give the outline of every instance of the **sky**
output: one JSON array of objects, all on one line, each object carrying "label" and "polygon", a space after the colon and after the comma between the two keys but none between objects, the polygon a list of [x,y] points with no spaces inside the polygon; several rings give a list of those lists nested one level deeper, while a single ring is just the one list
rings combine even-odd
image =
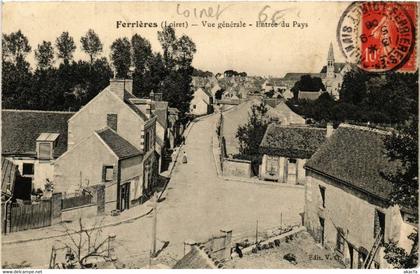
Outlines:
[{"label": "sky", "polygon": [[[336,30],[339,19],[350,2],[145,2],[5,2],[2,11],[2,33],[10,33],[20,29],[28,38],[33,50],[44,40],[53,42],[64,31],[68,31],[75,41],[77,48],[75,59],[88,59],[80,49],[80,39],[89,29],[93,29],[99,36],[104,46],[103,56],[109,58],[110,46],[115,39],[122,37],[130,37],[137,33],[149,40],[154,51],[161,51],[156,32],[161,29],[162,22],[184,24],[174,28],[177,35],[186,34],[195,42],[197,49],[193,64],[196,68],[216,73],[230,69],[246,72],[250,75],[273,76],[282,76],[288,72],[319,72],[326,61],[329,44],[333,43],[335,57],[337,62],[344,61],[336,40]],[[273,15],[278,17],[277,22],[289,23],[289,27],[276,27],[256,28],[257,19],[272,18]],[[124,23],[148,22],[157,23],[158,27],[117,27],[118,20]],[[243,28],[216,28],[221,23],[244,22],[247,26]],[[203,23],[215,23],[215,27],[202,27]],[[211,17],[199,12],[213,10]],[[33,52],[26,58],[33,64]],[[293,27],[293,20],[300,24]]]}]

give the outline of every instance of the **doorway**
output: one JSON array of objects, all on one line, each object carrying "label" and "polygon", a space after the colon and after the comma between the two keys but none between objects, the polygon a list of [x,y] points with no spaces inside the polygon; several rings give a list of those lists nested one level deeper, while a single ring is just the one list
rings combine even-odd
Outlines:
[{"label": "doorway", "polygon": [[130,182],[128,182],[121,185],[120,190],[120,211],[125,211],[123,210],[129,209],[130,203]]},{"label": "doorway", "polygon": [[325,230],[325,222],[324,218],[320,217],[319,216],[320,228],[320,242],[322,246],[324,246]]}]

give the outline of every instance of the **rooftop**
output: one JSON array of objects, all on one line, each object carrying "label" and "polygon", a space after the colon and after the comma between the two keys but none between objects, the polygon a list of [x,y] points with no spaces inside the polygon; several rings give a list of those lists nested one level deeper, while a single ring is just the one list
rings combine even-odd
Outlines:
[{"label": "rooftop", "polygon": [[56,146],[54,150],[54,157],[58,157],[67,150],[67,135],[68,125],[67,121],[74,115],[74,112],[48,111],[30,110],[2,110],[2,155],[21,155],[36,156],[36,140],[42,133],[59,134],[57,140]]},{"label": "rooftop", "polygon": [[142,154],[142,152],[135,147],[130,143],[119,135],[113,130],[107,127],[103,129],[96,131],[99,136],[106,144],[117,156],[119,159],[123,159],[128,158]]},{"label": "rooftop", "polygon": [[387,199],[392,187],[390,183],[381,176],[381,171],[386,170],[391,170],[396,168],[396,164],[389,162],[385,154],[384,139],[389,133],[385,131],[358,126],[342,124],[332,135],[329,139],[313,156],[306,164],[306,168],[310,169],[314,171],[334,178],[340,182],[350,185],[355,188],[372,194],[383,199]]},{"label": "rooftop", "polygon": [[286,126],[275,124],[271,124],[267,129],[260,146],[260,151],[265,154],[280,156],[291,158],[307,159],[311,157],[315,152],[326,140],[326,129],[322,128],[317,128],[305,126]]}]

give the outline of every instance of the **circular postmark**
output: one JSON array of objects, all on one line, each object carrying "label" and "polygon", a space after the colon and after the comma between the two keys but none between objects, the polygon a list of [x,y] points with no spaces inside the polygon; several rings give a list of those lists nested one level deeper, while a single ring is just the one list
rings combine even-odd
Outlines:
[{"label": "circular postmark", "polygon": [[356,64],[363,70],[374,72],[382,72],[399,69],[409,60],[415,46],[415,28],[413,23],[413,19],[402,4],[394,2],[353,2],[345,11],[340,19],[337,30],[337,38],[341,50],[348,62]]}]

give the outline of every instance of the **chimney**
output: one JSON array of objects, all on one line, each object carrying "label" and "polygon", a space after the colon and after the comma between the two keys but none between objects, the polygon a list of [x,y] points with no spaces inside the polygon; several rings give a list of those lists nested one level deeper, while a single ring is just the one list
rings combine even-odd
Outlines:
[{"label": "chimney", "polygon": [[333,131],[333,125],[330,123],[327,124],[326,133],[326,137],[328,138],[332,135]]},{"label": "chimney", "polygon": [[130,93],[132,93],[132,80],[130,79],[111,79],[110,82],[110,88],[111,92],[115,93],[116,95],[122,99],[124,99],[124,90]]}]

